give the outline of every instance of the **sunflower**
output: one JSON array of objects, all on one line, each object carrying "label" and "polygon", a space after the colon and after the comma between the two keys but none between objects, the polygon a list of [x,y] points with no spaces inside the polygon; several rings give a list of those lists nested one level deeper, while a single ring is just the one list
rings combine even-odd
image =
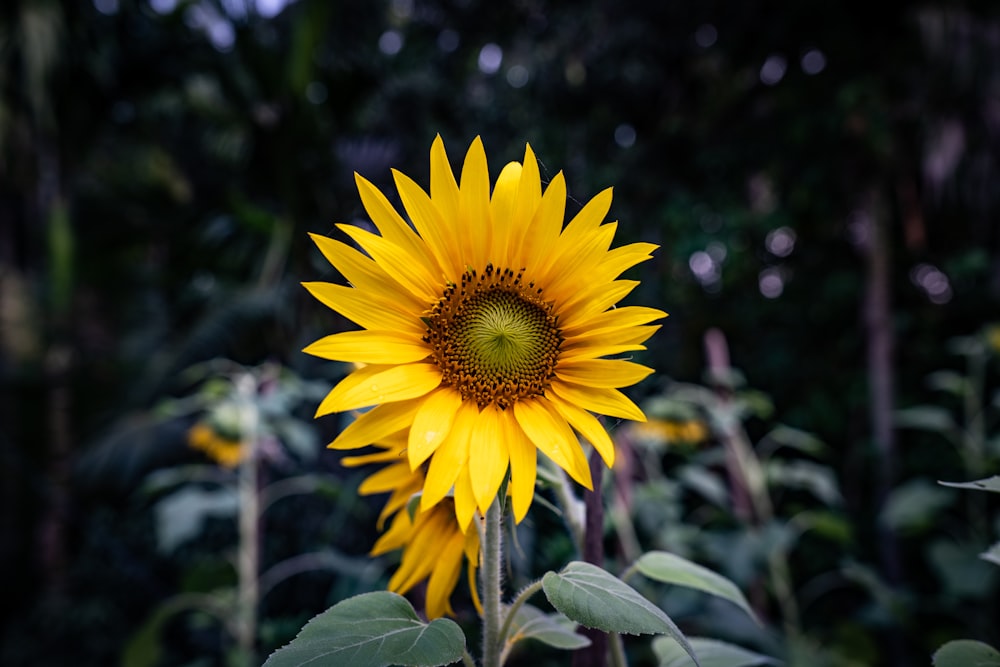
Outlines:
[{"label": "sunflower", "polygon": [[454,613],[449,601],[458,580],[463,558],[466,564],[469,585],[475,604],[479,607],[475,578],[480,544],[478,531],[458,524],[451,499],[447,499],[426,510],[417,510],[412,517],[406,506],[411,497],[423,487],[424,475],[421,467],[411,470],[405,454],[408,433],[403,430],[373,445],[380,451],[359,456],[346,457],[340,462],[350,468],[379,462],[387,464],[366,478],[358,489],[362,495],[391,493],[379,517],[379,528],[395,513],[389,529],[378,539],[370,554],[376,556],[402,548],[401,564],[389,582],[388,590],[404,594],[421,581],[428,580],[426,612],[430,619]]},{"label": "sunflower", "polygon": [[589,466],[577,434],[594,446],[608,466],[613,465],[614,445],[595,414],[644,422],[643,412],[618,389],[643,380],[652,370],[627,360],[606,357],[642,349],[665,312],[644,306],[613,307],[639,283],[618,278],[625,270],[649,258],[656,245],[636,243],[610,249],[618,223],[602,224],[613,198],[610,188],[593,197],[564,227],[566,184],[560,171],[543,190],[537,161],[529,145],[522,163],[511,162],[502,169],[492,190],[484,147],[479,137],[471,144],[456,182],[440,136],[431,145],[429,193],[397,170],[393,175],[409,224],[373,184],[356,174],[360,198],[379,234],[346,224],[337,228],[357,246],[314,234],[313,241],[350,285],[315,282],[303,284],[320,301],[362,328],[323,337],[304,351],[326,359],[364,364],[336,385],[318,407],[316,416],[372,406],[328,446],[344,450],[360,448],[404,429],[407,434],[406,456],[411,470],[427,465],[420,506],[426,512],[452,492],[459,526],[468,526],[477,507],[484,515],[508,472],[515,521],[525,517],[534,495],[539,450],[585,487],[592,488]]}]

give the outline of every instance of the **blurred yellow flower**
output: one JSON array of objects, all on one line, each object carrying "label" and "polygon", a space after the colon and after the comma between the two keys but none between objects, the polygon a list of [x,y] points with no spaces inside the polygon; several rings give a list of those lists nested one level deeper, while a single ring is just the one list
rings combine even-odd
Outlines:
[{"label": "blurred yellow flower", "polygon": [[644,423],[632,424],[629,428],[629,435],[639,442],[651,444],[697,444],[707,439],[709,435],[708,428],[703,421],[695,419],[678,420],[658,419],[651,419]]},{"label": "blurred yellow flower", "polygon": [[588,464],[577,435],[590,442],[610,467],[615,446],[594,414],[644,421],[646,416],[618,388],[639,382],[652,370],[628,360],[604,358],[641,349],[666,313],[642,306],[613,307],[639,283],[618,278],[623,271],[647,259],[656,246],[642,242],[610,249],[618,223],[602,224],[612,201],[610,188],[595,196],[564,228],[566,188],[562,173],[554,175],[543,193],[537,160],[528,145],[523,162],[507,163],[492,188],[485,151],[478,137],[471,145],[457,183],[440,137],[431,146],[429,194],[401,172],[392,172],[409,224],[373,184],[356,175],[361,199],[379,234],[348,224],[337,228],[361,248],[315,234],[312,240],[350,285],[316,282],[303,284],[319,301],[358,324],[362,329],[326,336],[304,350],[330,360],[365,364],[336,385],[319,406],[316,416],[374,406],[341,432],[329,447],[347,450],[368,446],[402,430],[406,432],[406,456],[411,472],[427,465],[420,504],[422,516],[452,491],[458,524],[468,527],[477,507],[484,515],[509,470],[515,520],[521,521],[533,501],[539,449],[584,487],[592,487]]},{"label": "blurred yellow flower", "polygon": [[187,435],[187,440],[190,447],[203,452],[213,460],[226,468],[234,468],[242,461],[244,450],[241,441],[228,438],[219,434],[210,424],[199,421],[190,428]]},{"label": "blurred yellow flower", "polygon": [[994,354],[1000,355],[1000,324],[994,324],[996,325],[991,325],[986,328],[986,338],[987,344],[991,349]]}]

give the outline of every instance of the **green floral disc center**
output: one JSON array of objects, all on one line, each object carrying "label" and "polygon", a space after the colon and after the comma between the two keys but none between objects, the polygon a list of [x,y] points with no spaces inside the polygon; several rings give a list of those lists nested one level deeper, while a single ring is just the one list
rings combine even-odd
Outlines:
[{"label": "green floral disc center", "polygon": [[460,285],[449,285],[426,319],[427,331],[424,339],[432,348],[434,358],[443,372],[443,383],[457,389],[464,399],[476,401],[481,408],[493,403],[504,409],[519,399],[541,395],[553,377],[562,339],[551,304],[541,300],[541,290],[521,282],[521,274],[509,270],[497,271],[488,264],[482,275],[473,270],[465,271]]}]

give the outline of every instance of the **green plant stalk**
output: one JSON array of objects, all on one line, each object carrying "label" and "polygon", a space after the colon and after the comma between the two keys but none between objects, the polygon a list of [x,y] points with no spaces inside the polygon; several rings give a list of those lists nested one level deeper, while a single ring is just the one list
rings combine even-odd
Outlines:
[{"label": "green plant stalk", "polygon": [[259,417],[255,403],[256,383],[250,374],[237,375],[235,380],[240,398],[241,413],[240,418],[244,452],[238,471],[239,523],[238,582],[236,615],[237,665],[252,667],[255,663],[255,649],[258,619],[257,614],[259,598],[259,553],[260,537],[259,533],[260,501],[258,471],[258,445]]},{"label": "green plant stalk", "polygon": [[619,633],[609,633],[609,645],[610,663],[611,667],[628,667],[627,659],[622,638]]},{"label": "green plant stalk", "polygon": [[481,578],[483,609],[483,642],[482,667],[500,667],[501,643],[500,629],[503,621],[501,604],[502,590],[502,550],[501,507],[499,498],[495,498],[487,512],[481,540],[482,561]]}]

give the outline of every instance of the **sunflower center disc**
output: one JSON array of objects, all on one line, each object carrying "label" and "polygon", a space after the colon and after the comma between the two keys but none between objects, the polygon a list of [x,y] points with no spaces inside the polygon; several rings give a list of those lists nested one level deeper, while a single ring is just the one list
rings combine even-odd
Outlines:
[{"label": "sunflower center disc", "polygon": [[457,389],[464,399],[476,401],[481,408],[492,403],[504,409],[519,399],[539,395],[547,388],[552,377],[562,340],[551,305],[541,300],[541,290],[521,283],[521,274],[509,270],[498,271],[488,264],[482,275],[471,269],[463,274],[460,285],[449,285],[426,319],[427,331],[424,339],[432,348],[434,357],[443,373],[443,383]]}]

